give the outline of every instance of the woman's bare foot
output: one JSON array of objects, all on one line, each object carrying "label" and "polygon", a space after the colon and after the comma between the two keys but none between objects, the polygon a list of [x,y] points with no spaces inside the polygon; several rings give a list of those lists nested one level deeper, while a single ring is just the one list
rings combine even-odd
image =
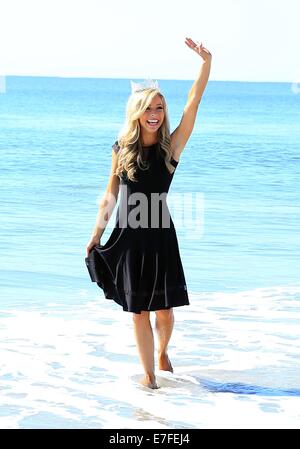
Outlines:
[{"label": "woman's bare foot", "polygon": [[140,379],[141,384],[149,388],[153,389],[157,389],[159,388],[156,382],[155,376],[145,375],[144,376],[141,380]]},{"label": "woman's bare foot", "polygon": [[158,366],[160,370],[162,370],[169,371],[173,373],[173,368],[168,356],[167,353],[159,353],[158,356]]}]

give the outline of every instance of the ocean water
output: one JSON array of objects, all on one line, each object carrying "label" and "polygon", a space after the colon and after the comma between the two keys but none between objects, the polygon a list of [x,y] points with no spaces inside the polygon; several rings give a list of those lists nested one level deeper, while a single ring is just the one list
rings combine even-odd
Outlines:
[{"label": "ocean water", "polygon": [[[300,154],[300,95],[295,94],[289,83],[209,82],[201,103],[193,133],[180,159],[169,194],[171,214],[181,216],[177,199],[186,196],[185,204],[192,216],[191,223],[175,222],[191,305],[175,308],[175,326],[168,352],[175,370],[173,374],[156,370],[160,389],[153,391],[141,386],[137,380],[143,375],[133,336],[132,317],[112,301],[106,300],[98,286],[91,283],[84,261],[86,245],[96,218],[97,204],[106,186],[111,164],[111,147],[123,123],[126,101],[130,91],[130,80],[20,77],[6,77],[6,92],[0,94],[1,212],[0,389],[0,428],[300,428],[300,334],[299,229]],[[191,81],[160,80],[160,86],[167,99],[172,131],[179,123]],[[114,221],[113,216],[100,242],[108,240]]]}]

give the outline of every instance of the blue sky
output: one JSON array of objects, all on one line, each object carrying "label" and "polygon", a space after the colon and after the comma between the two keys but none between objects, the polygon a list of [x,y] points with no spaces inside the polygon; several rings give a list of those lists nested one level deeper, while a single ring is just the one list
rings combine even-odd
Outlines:
[{"label": "blue sky", "polygon": [[114,77],[137,79],[151,77],[159,79],[194,79],[202,60],[183,43],[186,36],[202,42],[214,54],[210,80],[256,81],[277,81],[300,82],[300,29],[299,25],[300,11],[300,0],[153,0],[149,1],[131,0],[2,0],[0,4],[0,76],[15,75]]}]

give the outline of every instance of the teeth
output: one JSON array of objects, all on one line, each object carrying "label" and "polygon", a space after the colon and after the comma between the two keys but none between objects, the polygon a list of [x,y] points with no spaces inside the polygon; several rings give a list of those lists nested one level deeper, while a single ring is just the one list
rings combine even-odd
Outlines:
[{"label": "teeth", "polygon": [[148,120],[149,123],[158,123],[158,120]]}]

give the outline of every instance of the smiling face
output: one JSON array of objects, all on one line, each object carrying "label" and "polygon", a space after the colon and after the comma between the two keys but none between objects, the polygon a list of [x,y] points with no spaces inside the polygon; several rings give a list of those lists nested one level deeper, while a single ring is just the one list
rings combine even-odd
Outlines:
[{"label": "smiling face", "polygon": [[164,108],[161,97],[157,94],[153,99],[151,103],[146,110],[139,119],[140,126],[144,132],[153,134],[156,133],[162,124],[164,119]]}]

